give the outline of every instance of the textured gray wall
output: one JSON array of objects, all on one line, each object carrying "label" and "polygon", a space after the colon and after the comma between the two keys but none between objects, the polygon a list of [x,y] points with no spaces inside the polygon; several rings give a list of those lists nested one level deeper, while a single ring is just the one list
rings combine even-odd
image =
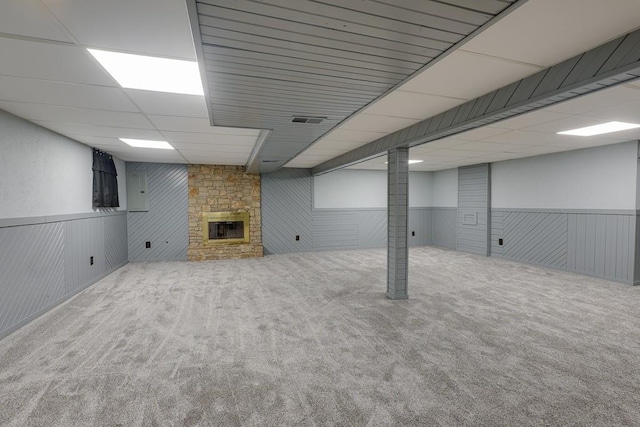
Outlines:
[{"label": "textured gray wall", "polygon": [[458,211],[456,236],[457,240],[456,250],[487,256],[489,249],[489,234],[490,179],[488,163],[463,167],[458,169],[459,176],[458,181]]},{"label": "textured gray wall", "polygon": [[[127,262],[126,233],[126,225],[127,217],[124,213],[106,214],[87,214],[88,218],[72,219],[63,221],[43,219],[42,223],[4,227],[0,227],[0,326],[0,338],[1,338],[123,265]],[[94,266],[89,265],[90,256],[94,256]]]},{"label": "textured gray wall", "polygon": [[[491,254],[495,256],[579,273],[627,283],[633,283],[635,248],[635,212],[626,214],[621,213],[597,211],[589,212],[530,211],[501,209],[492,211],[492,223]],[[503,246],[498,245],[498,238],[503,238]]]},{"label": "textured gray wall", "polygon": [[[189,241],[188,226],[188,179],[187,166],[180,164],[127,163],[127,171],[146,171],[147,175],[149,212],[128,212],[128,245],[129,261],[187,260],[187,249]],[[151,242],[151,248],[147,249],[144,245],[147,241]]]}]

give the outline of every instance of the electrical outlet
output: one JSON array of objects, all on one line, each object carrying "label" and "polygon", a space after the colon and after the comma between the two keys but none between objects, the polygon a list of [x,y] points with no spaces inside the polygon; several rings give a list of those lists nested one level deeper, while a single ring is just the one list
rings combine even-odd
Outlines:
[{"label": "electrical outlet", "polygon": [[300,236],[298,235],[296,235],[295,238],[296,241],[299,241],[300,240]]},{"label": "electrical outlet", "polygon": [[145,243],[145,247],[148,249],[149,248],[151,248],[151,243],[150,241],[146,241]]},{"label": "electrical outlet", "polygon": [[498,239],[498,244],[499,246],[503,246],[503,239],[501,238]]},{"label": "electrical outlet", "polygon": [[94,257],[92,256],[90,256],[90,265],[94,265]]},{"label": "electrical outlet", "polygon": [[412,236],[415,236],[415,231],[410,232],[412,233]]}]

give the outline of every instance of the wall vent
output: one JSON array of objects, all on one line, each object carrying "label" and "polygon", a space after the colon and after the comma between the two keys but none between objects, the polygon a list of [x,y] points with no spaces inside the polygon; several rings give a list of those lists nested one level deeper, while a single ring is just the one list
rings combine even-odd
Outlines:
[{"label": "wall vent", "polygon": [[294,123],[318,124],[319,124],[323,122],[323,121],[327,119],[326,117],[317,117],[297,116],[293,116],[291,122]]}]

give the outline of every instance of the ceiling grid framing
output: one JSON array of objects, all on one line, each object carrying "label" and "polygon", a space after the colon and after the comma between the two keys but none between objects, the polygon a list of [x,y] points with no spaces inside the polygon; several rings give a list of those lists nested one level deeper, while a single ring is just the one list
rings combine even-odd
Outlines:
[{"label": "ceiling grid framing", "polygon": [[318,165],[311,170],[314,175],[325,173],[375,157],[390,149],[401,146],[413,147],[512,117],[592,92],[626,82],[640,77],[640,30],[636,30],[574,57],[532,75],[432,117],[378,139]]},{"label": "ceiling grid framing", "polygon": [[[212,125],[270,130],[270,134],[251,164],[246,165],[249,172],[274,172],[343,121],[405,80],[489,22],[517,0],[487,0],[407,1],[400,4],[387,0],[251,0],[192,0],[189,10],[196,46],[196,50],[205,82],[206,96]],[[291,123],[292,116],[327,117],[321,124]]]}]

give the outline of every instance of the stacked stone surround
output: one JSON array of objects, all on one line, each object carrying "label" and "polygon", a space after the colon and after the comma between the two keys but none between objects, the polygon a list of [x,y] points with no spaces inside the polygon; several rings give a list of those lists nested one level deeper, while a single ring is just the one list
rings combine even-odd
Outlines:
[{"label": "stacked stone surround", "polygon": [[[188,260],[193,261],[259,257],[263,256],[263,250],[261,234],[260,187],[260,176],[246,174],[241,166],[188,165],[189,209],[189,235]],[[227,244],[203,245],[203,233],[202,220],[204,212],[250,212],[250,244]]]}]

